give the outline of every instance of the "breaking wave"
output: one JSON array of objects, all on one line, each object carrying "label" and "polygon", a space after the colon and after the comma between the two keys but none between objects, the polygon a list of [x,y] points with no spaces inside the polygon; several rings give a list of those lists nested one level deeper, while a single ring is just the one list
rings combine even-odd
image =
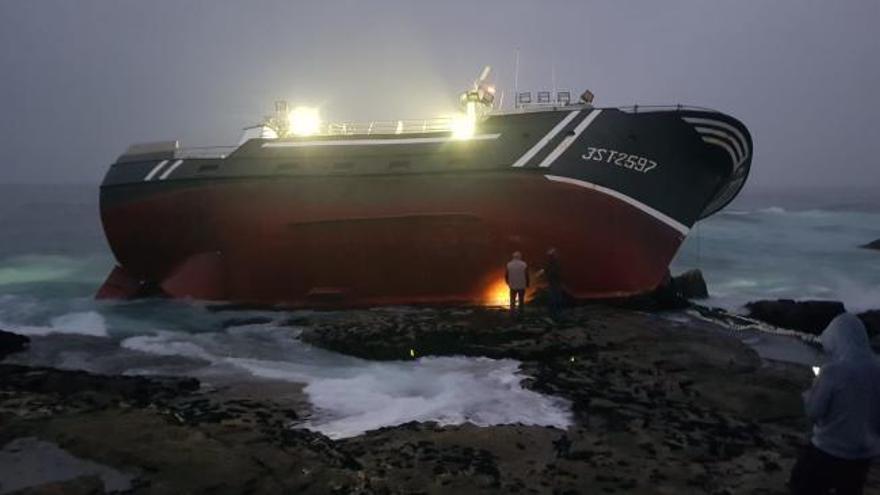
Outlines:
[{"label": "breaking wave", "polygon": [[103,316],[94,311],[65,314],[51,319],[49,325],[42,326],[32,325],[24,325],[0,322],[0,328],[10,332],[28,336],[44,336],[52,334],[73,334],[100,337],[108,337],[107,328]]},{"label": "breaking wave", "polygon": [[699,267],[704,273],[711,297],[708,303],[737,311],[747,302],[763,299],[831,299],[843,302],[850,311],[861,311],[880,308],[880,264],[877,252],[859,248],[864,244],[880,237],[880,213],[867,211],[807,210],[789,210],[776,206],[760,209],[726,211],[696,225],[672,264],[673,273]]},{"label": "breaking wave", "polygon": [[425,357],[413,362],[370,364],[347,376],[335,378],[304,376],[295,369],[287,370],[287,363],[244,360],[232,361],[258,377],[307,382],[305,389],[313,405],[324,414],[303,426],[322,432],[332,438],[351,437],[379,427],[397,425],[412,421],[434,421],[442,425],[470,423],[482,426],[517,423],[567,428],[571,422],[567,403],[561,399],[545,396],[520,387],[519,362],[511,360],[495,360],[484,358],[445,357]]},{"label": "breaking wave", "polygon": [[[279,329],[268,326],[234,327],[223,333],[193,335],[173,332],[162,332],[156,335],[131,337],[120,343],[123,348],[163,356],[180,356],[204,362],[203,377],[224,372],[245,372],[258,379],[278,380],[305,384],[304,390],[316,412],[303,426],[335,438],[355,436],[377,428],[397,425],[412,421],[434,421],[443,425],[470,423],[483,426],[518,423],[566,428],[571,422],[569,406],[565,400],[547,396],[525,389],[520,384],[519,361],[482,358],[450,357],[425,357],[414,361],[372,362],[328,352],[303,344],[287,329]],[[241,346],[241,338],[253,338],[253,332],[260,332],[264,341]],[[278,343],[284,344],[279,353]]]}]

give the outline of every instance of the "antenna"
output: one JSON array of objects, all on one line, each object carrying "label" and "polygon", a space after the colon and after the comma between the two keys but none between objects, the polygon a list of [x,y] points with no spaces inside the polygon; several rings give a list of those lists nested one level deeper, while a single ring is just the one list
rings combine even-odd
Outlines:
[{"label": "antenna", "polygon": [[478,86],[482,84],[487,78],[491,70],[491,66],[486,65],[483,69],[479,77],[476,85]]},{"label": "antenna", "polygon": [[478,79],[474,83],[474,90],[479,90],[483,86],[487,79],[491,71],[491,66],[486,65],[483,69]]},{"label": "antenna", "polygon": [[555,56],[554,59],[551,65],[551,77],[552,87],[554,98],[557,93],[556,75],[555,64]]},{"label": "antenna", "polygon": [[516,96],[518,93],[518,80],[519,66],[520,54],[519,49],[515,49],[515,63],[514,86],[514,92]]}]

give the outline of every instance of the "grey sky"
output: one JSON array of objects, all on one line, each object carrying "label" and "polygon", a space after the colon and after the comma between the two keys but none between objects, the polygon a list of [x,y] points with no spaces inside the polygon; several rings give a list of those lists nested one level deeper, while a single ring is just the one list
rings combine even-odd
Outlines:
[{"label": "grey sky", "polygon": [[177,138],[186,146],[235,144],[243,126],[257,122],[279,98],[318,106],[327,120],[429,117],[453,107],[454,99],[487,63],[494,66],[499,88],[512,88],[514,49],[521,51],[520,88],[537,90],[551,87],[551,67],[556,66],[557,87],[594,90],[599,105],[682,103],[713,107],[741,118],[752,131],[755,147],[751,186],[796,185],[866,186],[880,183],[880,1],[645,1],[641,2],[547,1],[326,1],[320,2],[270,1],[0,0],[0,182],[98,182],[108,166],[130,143]]}]

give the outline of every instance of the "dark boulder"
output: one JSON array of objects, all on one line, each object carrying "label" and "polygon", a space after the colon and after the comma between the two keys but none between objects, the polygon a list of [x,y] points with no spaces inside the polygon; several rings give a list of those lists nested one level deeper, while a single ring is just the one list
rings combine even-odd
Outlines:
[{"label": "dark boulder", "polygon": [[685,296],[679,291],[672,276],[667,272],[662,282],[650,293],[640,296],[631,297],[626,307],[649,311],[676,310],[687,308],[691,305]]},{"label": "dark boulder", "polygon": [[9,354],[24,350],[29,344],[30,340],[28,337],[0,330],[0,359]]},{"label": "dark boulder", "polygon": [[696,269],[685,272],[677,277],[672,277],[668,270],[663,279],[653,291],[645,293],[618,299],[606,300],[607,303],[624,308],[645,311],[681,310],[691,306],[689,298],[703,298],[708,297],[708,291],[700,270]]},{"label": "dark boulder", "polygon": [[860,247],[867,249],[880,250],[880,239],[878,239],[861,246]]},{"label": "dark boulder", "polygon": [[825,329],[832,319],[845,311],[843,303],[835,301],[798,301],[784,299],[780,300],[765,300],[747,303],[745,307],[749,312],[750,317],[776,326],[818,335]]},{"label": "dark boulder", "polygon": [[880,334],[880,310],[871,310],[864,312],[857,315],[863,322],[870,337],[873,337]]},{"label": "dark boulder", "polygon": [[709,296],[707,285],[700,269],[692,269],[672,278],[672,285],[675,291],[682,297],[686,299],[703,299]]}]

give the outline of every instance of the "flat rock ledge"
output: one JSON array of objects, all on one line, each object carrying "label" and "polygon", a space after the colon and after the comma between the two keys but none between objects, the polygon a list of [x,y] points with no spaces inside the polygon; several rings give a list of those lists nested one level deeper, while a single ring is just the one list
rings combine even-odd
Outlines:
[{"label": "flat rock ledge", "polygon": [[[761,300],[747,303],[745,306],[749,313],[749,317],[778,327],[785,328],[813,335],[820,335],[833,319],[846,311],[845,304],[839,301],[823,300],[807,300],[799,301],[788,299],[780,299],[776,300]],[[870,310],[857,314],[864,324],[870,337],[880,335],[880,310]]]},{"label": "flat rock ledge", "polygon": [[[599,306],[571,308],[561,322],[552,322],[533,309],[522,320],[512,319],[505,312],[485,309],[399,309],[318,313],[289,323],[303,329],[302,338],[315,345],[371,359],[412,359],[430,355],[465,355],[520,359],[524,387],[565,398],[571,403],[574,423],[568,430],[519,424],[487,427],[407,423],[336,441],[299,427],[313,414],[306,403],[296,406],[240,389],[210,389],[184,379],[97,376],[85,373],[0,365],[0,446],[26,435],[54,442],[74,455],[138,474],[131,493],[301,493],[305,494],[478,493],[745,493],[788,494],[785,482],[808,429],[798,396],[812,378],[805,367],[762,361],[753,350],[723,332],[714,332],[710,322]],[[28,489],[24,493],[96,493],[96,484],[79,479]],[[880,489],[880,475],[871,474],[867,491]]]}]

